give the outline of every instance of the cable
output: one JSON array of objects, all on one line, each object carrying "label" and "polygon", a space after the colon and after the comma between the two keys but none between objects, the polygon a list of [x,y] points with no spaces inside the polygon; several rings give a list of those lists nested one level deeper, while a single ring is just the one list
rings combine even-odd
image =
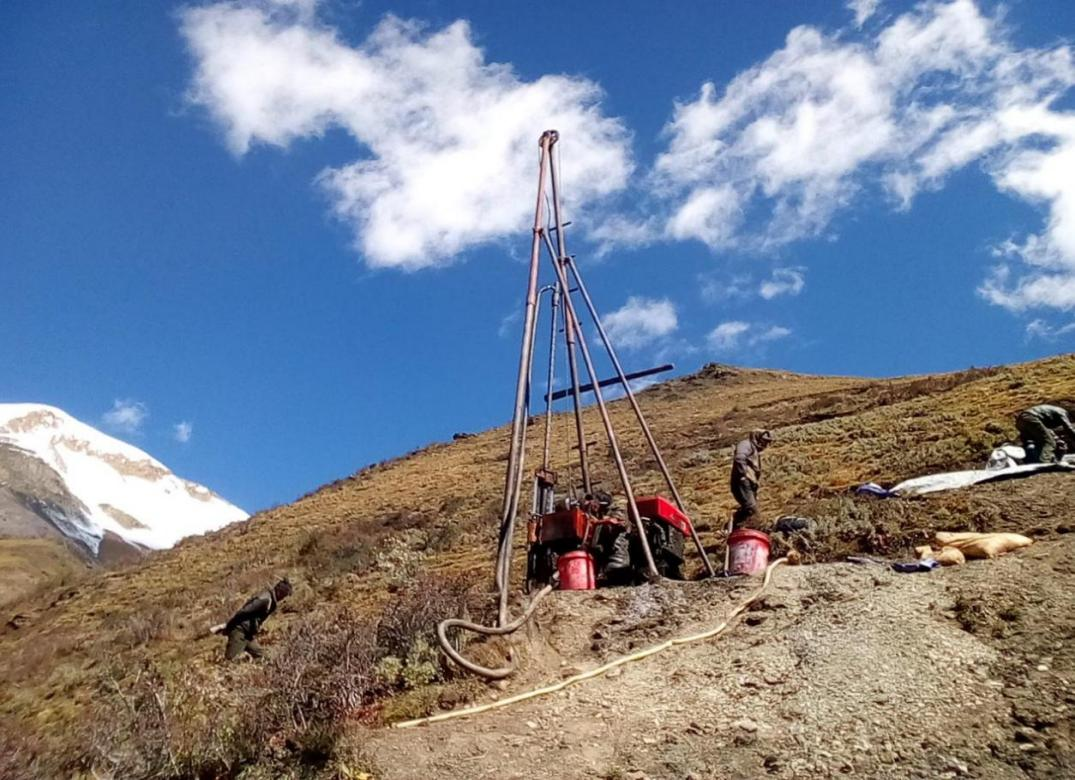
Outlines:
[{"label": "cable", "polygon": [[[696,634],[671,639],[628,655],[622,656],[594,669],[575,675],[553,684],[528,691],[490,703],[392,724],[392,728],[402,729],[476,714],[509,706],[533,698],[554,693],[575,684],[601,675],[615,668],[656,654],[675,646],[684,645],[711,638],[723,632],[733,620],[764,594],[770,583],[773,571],[787,562],[787,558],[781,558],[770,563],[765,572],[761,586],[729,614],[722,623],[715,627]],[[524,616],[528,616],[533,607],[533,603]]]}]

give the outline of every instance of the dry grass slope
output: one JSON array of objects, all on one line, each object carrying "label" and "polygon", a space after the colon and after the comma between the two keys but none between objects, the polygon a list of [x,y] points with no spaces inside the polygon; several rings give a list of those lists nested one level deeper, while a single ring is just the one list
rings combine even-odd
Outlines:
[{"label": "dry grass slope", "polygon": [[61,586],[65,583],[75,581],[87,567],[86,563],[71,551],[68,545],[58,539],[13,538],[0,540],[0,606],[40,588],[44,582],[51,586]]},{"label": "dry grass slope", "polygon": [[[349,743],[344,721],[422,712],[468,695],[469,682],[451,678],[425,644],[432,615],[485,608],[505,460],[506,430],[500,427],[451,444],[437,444],[355,474],[221,532],[192,540],[126,568],[89,574],[75,584],[46,589],[11,608],[30,620],[0,630],[0,750],[9,762],[5,777],[68,775],[132,761],[146,777],[283,776],[336,759],[355,771],[362,764],[361,749]],[[1068,355],[1021,365],[888,380],[818,377],[715,365],[644,391],[639,398],[706,544],[717,550],[732,503],[726,487],[731,446],[750,427],[769,427],[777,439],[767,454],[761,504],[766,517],[798,512],[817,518],[819,530],[805,552],[808,560],[834,560],[854,551],[887,554],[904,551],[939,528],[1023,529],[1034,508],[957,493],[935,500],[880,502],[853,497],[847,488],[867,480],[889,483],[930,471],[957,469],[982,463],[994,445],[1016,439],[1012,414],[1041,400],[1075,404],[1075,357]],[[269,624],[266,645],[316,678],[344,661],[365,683],[341,698],[323,690],[296,689],[289,700],[253,697],[279,687],[287,666],[219,665],[220,641],[205,635],[205,628],[224,619],[244,597],[286,571],[298,585],[296,595]],[[611,409],[638,492],[660,491],[662,485],[628,406],[617,401]],[[589,409],[585,421],[600,482],[616,487],[597,414]],[[567,415],[555,419],[566,443],[554,453],[554,467],[572,473]],[[383,633],[402,616],[415,617],[393,640]],[[108,714],[117,719],[110,736],[90,727]],[[125,723],[140,723],[150,733],[124,734]],[[250,713],[241,703],[255,699],[263,705]],[[537,462],[536,441],[527,462]]]}]

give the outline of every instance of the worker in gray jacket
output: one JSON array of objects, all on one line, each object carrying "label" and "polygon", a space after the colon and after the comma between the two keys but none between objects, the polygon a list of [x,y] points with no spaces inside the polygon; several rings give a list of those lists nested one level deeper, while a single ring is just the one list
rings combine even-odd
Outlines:
[{"label": "worker in gray jacket", "polygon": [[737,444],[734,450],[730,488],[738,506],[733,519],[733,526],[738,529],[757,513],[757,493],[759,489],[762,470],[761,465],[761,452],[773,441],[770,432],[765,430],[753,430],[748,437]]},{"label": "worker in gray jacket", "polygon": [[1041,404],[1018,413],[1015,422],[1024,448],[1027,452],[1027,462],[1051,463],[1059,460],[1057,432],[1061,434],[1068,440],[1070,447],[1075,448],[1075,429],[1066,410],[1056,405]]},{"label": "worker in gray jacket", "polygon": [[260,658],[264,652],[255,639],[264,621],[275,612],[279,602],[291,595],[293,588],[286,577],[270,588],[252,597],[228,620],[223,629],[228,639],[225,651],[225,659],[231,661],[245,653],[256,659]]}]

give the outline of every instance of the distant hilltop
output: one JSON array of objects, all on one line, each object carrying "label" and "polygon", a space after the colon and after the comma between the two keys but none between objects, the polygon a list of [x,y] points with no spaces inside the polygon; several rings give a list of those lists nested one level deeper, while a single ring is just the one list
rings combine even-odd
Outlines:
[{"label": "distant hilltop", "polygon": [[201,485],[181,478],[142,450],[105,434],[54,407],[38,404],[0,404],[0,538],[66,538],[83,557],[102,559],[140,550],[169,548],[186,536],[202,534],[248,518],[248,514]]}]

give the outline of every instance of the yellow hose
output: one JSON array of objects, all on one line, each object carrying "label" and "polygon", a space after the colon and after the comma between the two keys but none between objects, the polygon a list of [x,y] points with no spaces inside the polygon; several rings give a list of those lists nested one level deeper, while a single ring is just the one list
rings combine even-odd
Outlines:
[{"label": "yellow hose", "polygon": [[476,714],[505,707],[530,699],[557,692],[577,683],[599,676],[615,668],[656,654],[675,646],[684,645],[714,637],[724,631],[732,620],[744,611],[764,593],[770,582],[773,570],[787,562],[785,557],[772,562],[766,569],[762,583],[759,588],[729,614],[722,623],[715,627],[696,634],[670,639],[628,655],[620,657],[588,671],[577,674],[553,684],[523,692],[510,697],[489,703],[392,724],[392,728],[402,729]]}]

